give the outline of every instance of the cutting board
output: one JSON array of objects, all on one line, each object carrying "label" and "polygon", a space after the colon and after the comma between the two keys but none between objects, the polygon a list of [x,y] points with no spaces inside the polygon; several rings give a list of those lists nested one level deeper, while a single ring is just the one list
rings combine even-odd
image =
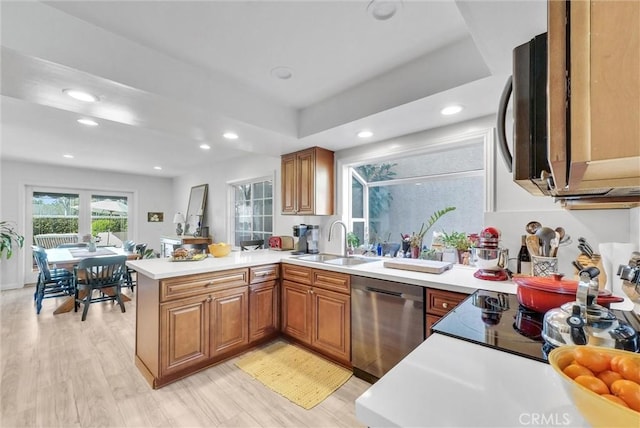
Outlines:
[{"label": "cutting board", "polygon": [[389,268],[413,271],[436,274],[440,274],[447,270],[452,268],[453,264],[448,262],[436,261],[417,259],[398,259],[396,260],[384,261],[383,265],[385,268]]}]

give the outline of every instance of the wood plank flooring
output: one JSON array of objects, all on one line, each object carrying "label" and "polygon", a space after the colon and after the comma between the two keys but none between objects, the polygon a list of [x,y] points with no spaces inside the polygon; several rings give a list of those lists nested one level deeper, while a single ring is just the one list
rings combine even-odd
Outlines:
[{"label": "wood plank flooring", "polygon": [[81,311],[53,316],[54,309],[61,303],[61,299],[44,299],[41,313],[36,315],[33,300],[34,287],[0,292],[0,427],[180,427],[346,427],[361,426],[354,416],[354,401],[371,385],[354,377],[323,402],[310,410],[303,409],[265,387],[235,366],[235,358],[158,390],[152,390],[134,366],[135,294],[127,291],[133,301],[125,303],[126,313],[122,313],[117,305],[106,302],[91,305],[86,322],[80,322]]}]

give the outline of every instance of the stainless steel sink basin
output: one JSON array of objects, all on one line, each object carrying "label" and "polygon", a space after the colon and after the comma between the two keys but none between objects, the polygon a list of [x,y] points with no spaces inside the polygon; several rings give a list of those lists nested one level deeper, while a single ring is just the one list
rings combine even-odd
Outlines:
[{"label": "stainless steel sink basin", "polygon": [[313,254],[309,255],[305,255],[297,257],[298,260],[310,261],[315,262],[325,262],[336,259],[340,258],[342,257],[338,255],[328,254]]},{"label": "stainless steel sink basin", "polygon": [[340,257],[338,258],[332,259],[324,261],[324,263],[337,265],[348,266],[357,265],[377,261],[376,259],[372,259],[355,257]]}]

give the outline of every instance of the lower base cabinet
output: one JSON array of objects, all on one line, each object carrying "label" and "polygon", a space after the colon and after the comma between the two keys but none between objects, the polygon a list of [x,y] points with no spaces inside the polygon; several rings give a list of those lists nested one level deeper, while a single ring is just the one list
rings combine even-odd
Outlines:
[{"label": "lower base cabinet", "polygon": [[136,304],[136,365],[152,386],[158,388],[228,358],[278,334],[278,264],[264,267],[236,269],[159,280],[153,280],[139,273]]},{"label": "lower base cabinet", "polygon": [[282,333],[306,345],[310,348],[321,353],[337,362],[347,366],[351,366],[351,356],[350,279],[349,275],[297,266],[283,264],[282,298]]},{"label": "lower base cabinet", "polygon": [[425,308],[426,312],[425,321],[425,337],[428,337],[431,333],[431,327],[442,317],[452,310],[463,300],[468,297],[468,294],[429,288],[426,289],[426,303]]}]

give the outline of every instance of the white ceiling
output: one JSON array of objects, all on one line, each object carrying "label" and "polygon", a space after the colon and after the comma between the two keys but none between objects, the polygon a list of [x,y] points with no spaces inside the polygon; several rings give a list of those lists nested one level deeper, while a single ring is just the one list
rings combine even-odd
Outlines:
[{"label": "white ceiling", "polygon": [[[512,48],[546,30],[546,0],[462,1],[427,1],[389,0],[399,9],[390,20],[379,21],[370,16],[371,0],[335,1],[237,1],[132,1],[0,2],[2,51],[1,88],[1,158],[164,176],[178,176],[203,166],[240,157],[250,152],[275,156],[316,144],[334,150],[365,144],[354,135],[365,127],[375,132],[369,143],[494,113],[504,82],[510,73]],[[89,104],[73,100],[62,93],[63,88],[85,89],[101,97],[98,103]],[[440,116],[439,109],[454,102],[466,107],[461,114],[451,117]],[[289,68],[294,75],[288,80],[275,79],[270,72],[279,65]],[[80,117],[91,117],[101,124],[90,128],[75,123]],[[241,138],[231,142],[221,137],[224,131],[234,130]],[[213,147],[206,152],[198,147],[203,141]]]}]

